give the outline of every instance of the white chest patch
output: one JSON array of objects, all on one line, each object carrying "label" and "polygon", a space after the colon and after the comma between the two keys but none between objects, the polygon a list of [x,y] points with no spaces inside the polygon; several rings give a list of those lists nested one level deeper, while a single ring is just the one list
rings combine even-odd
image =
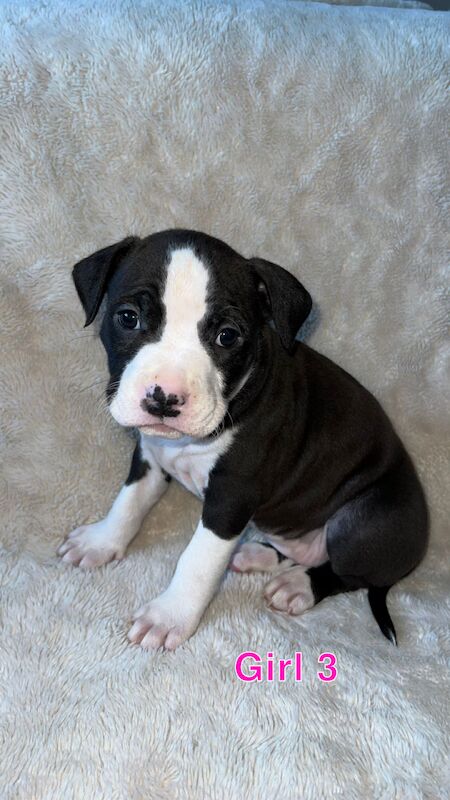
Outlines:
[{"label": "white chest patch", "polygon": [[207,443],[189,438],[171,441],[141,434],[141,446],[143,458],[149,451],[164,470],[191,492],[199,498],[203,500],[204,491],[208,483],[209,474],[220,456],[227,451],[235,435],[235,431],[226,431],[221,435]]}]

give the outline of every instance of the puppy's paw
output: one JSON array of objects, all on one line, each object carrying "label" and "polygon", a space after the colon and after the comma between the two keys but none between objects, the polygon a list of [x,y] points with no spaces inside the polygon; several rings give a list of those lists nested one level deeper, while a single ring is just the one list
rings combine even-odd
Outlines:
[{"label": "puppy's paw", "polygon": [[133,616],[134,623],[128,634],[128,638],[132,643],[139,644],[145,649],[156,649],[163,647],[168,650],[174,650],[190,638],[197,628],[199,621],[199,616],[170,594],[166,592],[139,609]]},{"label": "puppy's paw", "polygon": [[265,587],[264,596],[267,603],[272,609],[294,615],[299,615],[316,604],[311,587],[311,582],[303,567],[299,566],[294,566],[279,574]]},{"label": "puppy's paw", "polygon": [[104,519],[96,523],[81,526],[70,533],[67,538],[60,546],[57,551],[64,561],[83,568],[97,567],[114,560],[120,560],[125,554],[125,548],[119,536],[115,535]]},{"label": "puppy's paw", "polygon": [[278,567],[279,561],[277,552],[273,547],[269,547],[259,542],[253,541],[242,544],[234,554],[228,567],[233,571],[241,573],[270,571]]}]

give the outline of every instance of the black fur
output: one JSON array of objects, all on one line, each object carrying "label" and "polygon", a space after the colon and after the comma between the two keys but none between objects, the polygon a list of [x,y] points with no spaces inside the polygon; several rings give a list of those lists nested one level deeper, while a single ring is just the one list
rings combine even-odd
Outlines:
[{"label": "black fur", "polygon": [[[410,572],[423,558],[428,542],[428,515],[424,495],[411,461],[388,419],[373,396],[343,370],[302,343],[297,344],[293,355],[289,355],[278,346],[275,334],[268,327],[264,336],[265,353],[256,371],[255,381],[261,386],[256,403],[251,382],[229,407],[234,422],[240,425],[238,436],[212,472],[206,493],[203,519],[223,538],[232,537],[236,525],[244,526],[251,517],[260,528],[287,538],[298,537],[311,530],[327,525],[327,546],[330,570],[340,581],[340,591],[361,587],[389,587]],[[336,593],[336,581],[334,577],[326,593]]]},{"label": "black fur", "polygon": [[253,258],[250,262],[254,270],[257,280],[259,293],[263,288],[263,295],[267,302],[267,317],[272,319],[283,346],[288,352],[292,349],[297,332],[310,313],[312,306],[312,300],[310,295],[294,276],[283,268],[273,263],[260,258]]},{"label": "black fur", "polygon": [[105,248],[84,259],[76,264],[73,269],[73,279],[81,302],[86,313],[85,327],[89,325],[96,316],[110,279],[117,265],[132,248],[137,241],[134,237],[129,237],[115,244]]},{"label": "black fur", "polygon": [[[310,578],[312,591],[316,603],[329,596],[358,589],[363,585],[357,578],[341,578],[333,571],[330,561],[320,566],[311,568],[306,571]],[[386,604],[386,596],[390,587],[382,587],[368,586],[368,597],[370,606],[375,619],[385,637],[394,644],[397,644],[396,632]]]},{"label": "black fur", "polygon": [[397,638],[395,629],[386,604],[386,597],[390,587],[369,587],[368,594],[369,603],[373,614],[384,636],[395,645],[397,645]]},{"label": "black fur", "polygon": [[142,458],[140,443],[137,443],[134,450],[128,476],[125,482],[125,485],[129,485],[142,479],[151,468],[147,460]]}]

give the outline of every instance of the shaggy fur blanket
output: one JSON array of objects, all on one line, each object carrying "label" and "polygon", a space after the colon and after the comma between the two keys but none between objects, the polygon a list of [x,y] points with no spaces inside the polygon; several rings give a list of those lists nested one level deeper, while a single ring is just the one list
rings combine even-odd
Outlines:
[{"label": "shaggy fur blanket", "polygon": [[[2,473],[1,482],[0,797],[4,800],[156,800],[319,799],[435,800],[449,796],[448,753],[449,563],[448,516],[448,345],[446,341],[447,147],[448,16],[422,9],[349,7],[291,1],[233,0],[103,0],[2,2],[0,6],[1,117],[0,212],[1,239],[0,354]],[[298,275],[315,298],[315,316],[307,331],[310,344],[355,374],[383,403],[414,458],[428,494],[433,520],[430,552],[420,568],[391,591],[389,602],[399,638],[398,649],[386,642],[372,619],[364,591],[328,599],[296,621],[273,614],[262,603],[263,576],[228,575],[193,639],[175,653],[148,653],[126,643],[130,612],[164,589],[197,521],[201,505],[175,484],[149,517],[125,560],[91,572],[72,568],[56,558],[55,549],[68,530],[105,514],[127,471],[132,442],[103,409],[105,357],[94,330],[83,331],[83,314],[69,276],[75,260],[128,234],[142,234],[173,226],[195,227],[224,239],[241,252],[277,261]],[[236,656],[247,649],[284,658],[303,652],[303,680],[241,682],[233,671]],[[317,679],[318,656],[325,651],[336,654],[337,678],[328,684]]]}]

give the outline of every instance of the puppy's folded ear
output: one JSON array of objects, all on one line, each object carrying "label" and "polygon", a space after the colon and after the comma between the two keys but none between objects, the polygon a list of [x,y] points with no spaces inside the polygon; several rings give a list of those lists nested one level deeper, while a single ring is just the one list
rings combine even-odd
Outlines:
[{"label": "puppy's folded ear", "polygon": [[310,313],[312,306],[312,298],[302,284],[290,273],[280,266],[260,258],[251,258],[249,262],[254,271],[263,308],[268,318],[272,318],[285,350],[291,350],[294,343],[297,332]]},{"label": "puppy's folded ear", "polygon": [[128,237],[117,243],[98,251],[83,259],[74,266],[72,274],[76,289],[86,314],[85,327],[92,323],[97,313],[106,290],[108,282],[120,261],[139,239],[135,237]]}]

